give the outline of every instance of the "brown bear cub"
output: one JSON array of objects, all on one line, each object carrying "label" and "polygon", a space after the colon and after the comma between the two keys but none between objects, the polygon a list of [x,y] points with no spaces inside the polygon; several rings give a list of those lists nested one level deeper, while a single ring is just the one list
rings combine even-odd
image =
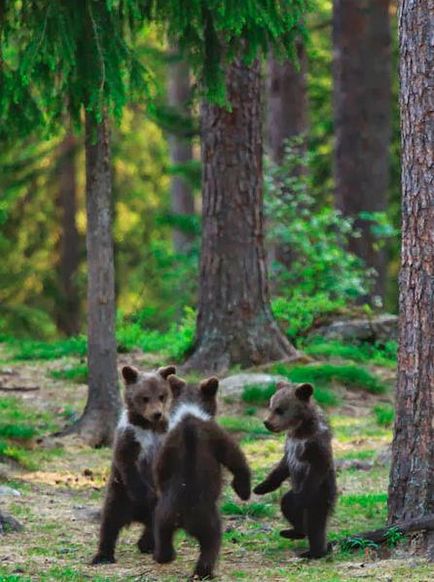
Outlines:
[{"label": "brown bear cub", "polygon": [[167,378],[176,371],[174,366],[169,366],[150,373],[143,373],[130,366],[122,368],[122,375],[125,382],[125,409],[122,414],[116,431],[113,452],[112,466],[103,509],[98,550],[92,562],[94,564],[115,562],[114,551],[120,529],[134,521],[144,524],[145,528],[138,542],[139,551],[151,554],[154,548],[153,525],[153,518],[156,502],[156,495],[153,479],[153,463],[167,429],[171,392]]},{"label": "brown bear cub", "polygon": [[282,381],[277,386],[277,391],[271,399],[269,415],[264,423],[267,429],[276,433],[287,431],[284,456],[263,482],[255,487],[254,492],[260,495],[276,490],[284,480],[290,478],[292,483],[292,490],[286,493],[281,500],[282,513],[292,525],[293,529],[280,531],[283,537],[291,539],[301,539],[307,536],[309,543],[309,550],[300,555],[307,558],[319,558],[330,552],[331,546],[327,544],[326,535],[327,520],[334,506],[336,495],[336,483],[331,442],[331,431],[320,410],[311,400],[314,388],[309,384],[302,384],[296,387]]},{"label": "brown bear cub", "polygon": [[195,567],[193,576],[201,578],[211,578],[219,552],[221,541],[221,525],[217,503],[222,487],[222,466],[226,467],[233,475],[232,487],[241,499],[246,500],[250,497],[250,471],[244,455],[232,438],[213,420],[217,410],[216,395],[218,388],[218,379],[212,378],[202,381],[198,388],[186,385],[184,381],[174,376],[170,376],[169,381],[174,397],[169,424],[169,430],[156,462],[155,477],[159,498],[155,514],[155,544],[154,559],[160,563],[168,563],[176,557],[173,545],[173,537],[176,530],[182,528],[198,540],[200,547],[200,555]]}]

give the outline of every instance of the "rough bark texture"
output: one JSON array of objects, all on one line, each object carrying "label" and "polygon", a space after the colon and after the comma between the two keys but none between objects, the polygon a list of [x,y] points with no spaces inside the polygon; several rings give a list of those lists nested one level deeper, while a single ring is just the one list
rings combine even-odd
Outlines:
[{"label": "rough bark texture", "polygon": [[58,151],[59,155],[57,176],[58,180],[58,203],[60,227],[58,274],[59,288],[59,298],[56,316],[58,329],[67,336],[77,335],[80,330],[80,300],[76,280],[80,257],[80,239],[76,223],[77,206],[76,199],[76,178],[75,155],[77,145],[75,137],[70,132],[60,144]]},{"label": "rough bark texture", "polygon": [[434,0],[401,0],[399,17],[401,91],[400,96],[403,168],[402,179],[402,240],[400,286],[400,340],[396,402],[396,416],[392,449],[392,462],[389,491],[389,523],[434,514],[434,432],[433,428],[434,410],[434,309],[434,185],[433,181],[434,159],[434,55],[432,49],[434,34]]},{"label": "rough bark texture", "polygon": [[334,166],[336,186],[336,205],[346,215],[356,219],[356,226],[361,231],[362,237],[352,239],[350,249],[378,273],[374,294],[384,298],[386,276],[386,258],[384,249],[379,250],[374,248],[375,241],[368,222],[358,219],[360,212],[365,211],[372,212],[385,211],[389,181],[389,145],[391,134],[391,38],[389,8],[390,0],[334,0],[333,25],[334,65],[334,111],[336,140]]},{"label": "rough bark texture", "polygon": [[210,371],[222,371],[234,364],[249,366],[296,355],[295,350],[280,331],[272,316],[270,307],[264,247],[263,217],[261,104],[260,100],[261,86],[258,61],[249,67],[237,61],[228,67],[227,82],[231,111],[209,104],[203,104],[201,114],[202,125],[203,207],[202,244],[200,275],[199,307],[195,351],[185,366]]},{"label": "rough bark texture", "polygon": [[[289,61],[280,62],[271,56],[268,63],[268,71],[267,94],[268,99],[267,108],[267,132],[269,152],[273,161],[277,164],[281,163],[284,155],[285,141],[306,134],[308,125],[308,109],[306,76],[307,72],[307,57],[304,45],[300,40],[297,46],[299,62],[299,68],[293,63]],[[301,153],[306,143],[302,142]]]},{"label": "rough bark texture", "polygon": [[[177,110],[178,114],[189,115],[189,108],[188,104],[191,96],[190,77],[189,65],[183,61],[179,61],[170,65],[169,69],[168,90],[168,95],[169,105]],[[179,175],[173,175],[171,181],[171,208],[174,215],[193,215],[195,210],[192,187],[184,177]],[[193,158],[191,139],[174,134],[169,136],[169,147],[171,162],[175,165],[191,162]],[[193,240],[193,236],[180,229],[175,228],[173,234],[173,241],[174,247],[177,252],[182,252],[189,249]]]},{"label": "rough bark texture", "polygon": [[112,187],[109,128],[107,118],[97,125],[87,113],[86,118],[86,185],[87,227],[88,289],[88,347],[89,387],[87,403],[82,418],[67,432],[77,432],[91,445],[96,446],[111,443],[121,404],[118,384],[115,330],[115,306],[111,195]]},{"label": "rough bark texture", "polygon": [[[434,515],[430,515],[425,517],[412,519],[398,522],[394,525],[399,531],[403,535],[410,533],[421,531],[432,531],[434,528]],[[388,541],[391,527],[387,527],[374,530],[366,531],[349,536],[339,541],[340,544],[349,543],[356,538],[364,540],[368,540],[378,544],[381,544]],[[353,549],[359,549],[356,545]]]}]

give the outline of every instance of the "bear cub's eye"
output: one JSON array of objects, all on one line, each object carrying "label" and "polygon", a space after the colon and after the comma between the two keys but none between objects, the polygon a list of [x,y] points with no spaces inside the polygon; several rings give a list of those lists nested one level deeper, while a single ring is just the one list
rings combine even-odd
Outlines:
[{"label": "bear cub's eye", "polygon": [[275,413],[278,415],[282,415],[284,414],[284,410],[280,407],[278,407],[275,409]]},{"label": "bear cub's eye", "polygon": [[145,404],[149,402],[149,398],[147,397],[143,397],[142,400],[144,404],[145,402]]},{"label": "bear cub's eye", "polygon": [[160,399],[161,402],[164,402],[166,400],[166,396],[165,395],[161,395],[159,399]]}]

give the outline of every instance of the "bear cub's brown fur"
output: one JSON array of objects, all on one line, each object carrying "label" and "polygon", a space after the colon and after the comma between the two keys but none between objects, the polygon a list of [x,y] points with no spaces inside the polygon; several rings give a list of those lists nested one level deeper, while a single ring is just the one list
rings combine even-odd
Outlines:
[{"label": "bear cub's brown fur", "polygon": [[156,502],[156,496],[153,479],[153,463],[162,441],[163,436],[167,429],[171,392],[167,378],[176,371],[175,366],[169,366],[150,373],[143,373],[132,367],[127,366],[122,369],[122,375],[125,382],[125,409],[122,414],[116,431],[113,452],[112,466],[103,509],[98,550],[92,562],[94,564],[115,562],[114,551],[120,529],[134,521],[144,524],[145,528],[138,542],[139,551],[150,554],[154,548],[153,519]]},{"label": "bear cub's brown fur", "polygon": [[287,431],[284,455],[279,463],[271,472],[265,480],[254,489],[255,493],[260,495],[276,490],[284,480],[290,478],[292,483],[292,490],[286,493],[281,500],[281,508],[284,515],[292,525],[293,529],[281,531],[281,536],[291,539],[301,539],[307,536],[309,543],[309,550],[303,553],[302,557],[319,558],[325,555],[332,547],[327,544],[326,535],[327,519],[333,509],[336,497],[336,483],[331,442],[331,431],[320,410],[312,401],[313,387],[309,384],[304,384],[294,387],[288,383],[282,382],[277,385],[277,390],[270,402],[270,412],[264,423],[267,429],[276,433]]},{"label": "bear cub's brown fur", "polygon": [[173,537],[176,530],[182,528],[198,540],[200,547],[200,555],[195,567],[193,576],[204,578],[212,577],[215,564],[218,557],[221,541],[221,525],[217,503],[222,487],[222,466],[226,467],[233,475],[232,487],[241,499],[245,500],[250,497],[250,472],[244,455],[238,446],[232,439],[214,420],[217,406],[216,395],[218,388],[218,378],[211,378],[202,382],[198,388],[186,385],[184,381],[174,376],[170,376],[169,380],[173,393],[173,409],[170,416],[168,433],[156,462],[155,477],[159,498],[155,513],[155,546],[154,557],[157,562],[164,563],[172,561],[175,557]]}]

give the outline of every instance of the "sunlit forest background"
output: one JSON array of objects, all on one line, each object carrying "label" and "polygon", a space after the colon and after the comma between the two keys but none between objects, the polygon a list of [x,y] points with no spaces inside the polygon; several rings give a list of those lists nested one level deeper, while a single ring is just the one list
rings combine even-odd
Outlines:
[{"label": "sunlit forest background", "polygon": [[[138,39],[140,54],[151,74],[148,102],[127,106],[117,124],[112,126],[114,234],[119,349],[135,347],[152,351],[169,337],[183,344],[174,348],[183,351],[194,336],[201,226],[199,111],[200,91],[190,70],[190,90],[184,110],[171,104],[169,86],[177,66],[189,70],[156,27],[148,26]],[[318,9],[307,16],[307,66],[305,72],[308,100],[307,133],[287,143],[286,155],[278,167],[266,147],[265,171],[268,263],[273,312],[293,342],[316,318],[353,309],[384,309],[396,313],[399,234],[400,180],[396,18],[392,9],[393,71],[392,127],[387,204],[385,212],[367,212],[360,218],[368,223],[378,246],[387,252],[386,287],[384,298],[372,292],[376,275],[348,250],[349,239],[358,236],[351,219],[335,211],[333,167],[334,122],[333,115],[332,46],[332,1],[320,0]],[[5,341],[12,338],[49,340],[86,333],[85,165],[83,135],[66,117],[63,126],[48,134],[41,129],[22,139],[0,145],[0,337]],[[194,210],[181,215],[174,212],[171,191],[174,180],[180,180],[192,197]],[[170,154],[170,139],[186,144],[191,158],[178,164]],[[292,193],[283,208],[275,195],[279,181],[289,180]],[[273,250],[280,241],[290,246],[296,259],[282,262]],[[266,100],[268,67],[263,63],[264,91]]]}]

